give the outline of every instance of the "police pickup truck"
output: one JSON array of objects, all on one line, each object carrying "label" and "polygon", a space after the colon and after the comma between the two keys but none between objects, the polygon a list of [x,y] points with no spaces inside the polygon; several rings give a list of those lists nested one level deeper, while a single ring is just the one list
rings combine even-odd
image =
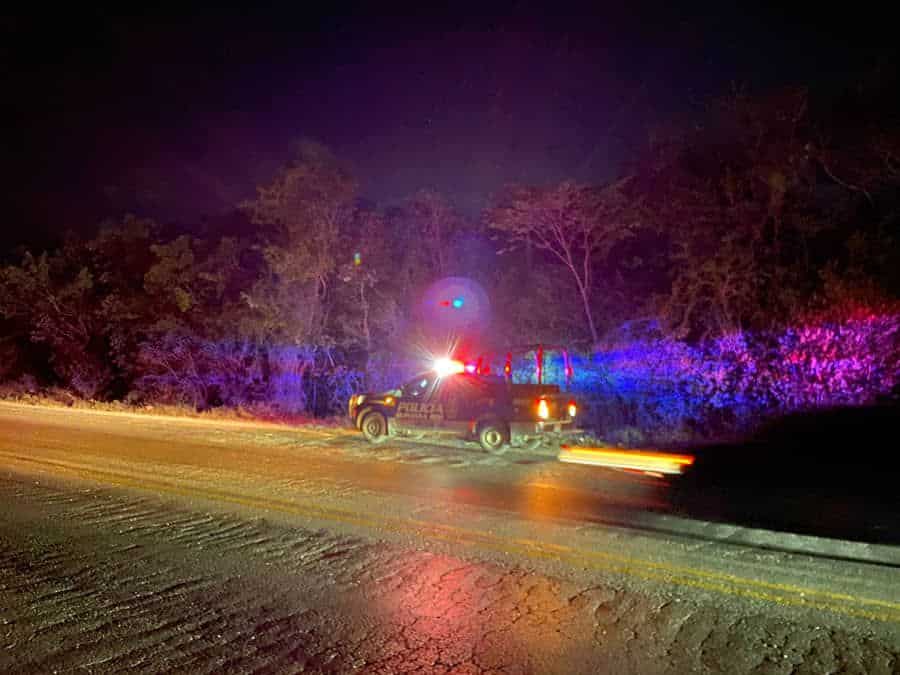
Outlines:
[{"label": "police pickup truck", "polygon": [[556,385],[538,384],[513,384],[502,377],[473,373],[460,362],[441,358],[434,368],[413,378],[397,389],[379,393],[354,394],[349,400],[348,412],[355,425],[371,443],[379,443],[391,436],[445,436],[478,442],[485,451],[500,454],[512,445],[534,447],[547,439],[575,432],[576,402]]}]

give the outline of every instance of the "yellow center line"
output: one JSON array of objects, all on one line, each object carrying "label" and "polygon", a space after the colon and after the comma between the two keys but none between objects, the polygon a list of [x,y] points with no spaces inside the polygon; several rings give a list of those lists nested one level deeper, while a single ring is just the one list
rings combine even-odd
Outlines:
[{"label": "yellow center line", "polygon": [[18,462],[49,467],[87,479],[117,486],[156,491],[183,497],[201,498],[258,509],[358,526],[373,530],[385,530],[398,534],[413,533],[452,543],[461,543],[507,553],[516,553],[531,559],[566,560],[606,571],[649,580],[660,581],[789,606],[799,606],[889,623],[900,623],[900,603],[742,577],[736,575],[647,560],[611,553],[587,550],[524,538],[504,538],[486,532],[420,520],[366,515],[351,511],[273,499],[245,496],[223,491],[159,480],[155,475],[136,471],[129,475],[63,461],[40,459],[0,451],[0,456]]}]

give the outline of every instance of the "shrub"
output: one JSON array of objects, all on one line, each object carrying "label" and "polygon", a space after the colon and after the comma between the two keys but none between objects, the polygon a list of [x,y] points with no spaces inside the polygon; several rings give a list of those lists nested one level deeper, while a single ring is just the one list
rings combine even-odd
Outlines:
[{"label": "shrub", "polygon": [[900,378],[900,313],[862,314],[858,312],[824,318],[809,317],[806,324],[768,333],[738,333],[695,345],[646,332],[636,341],[623,339],[590,356],[576,354],[573,389],[587,402],[587,423],[606,437],[625,437],[635,428],[652,442],[670,442],[745,434],[770,417],[810,408],[869,403],[895,386]]}]

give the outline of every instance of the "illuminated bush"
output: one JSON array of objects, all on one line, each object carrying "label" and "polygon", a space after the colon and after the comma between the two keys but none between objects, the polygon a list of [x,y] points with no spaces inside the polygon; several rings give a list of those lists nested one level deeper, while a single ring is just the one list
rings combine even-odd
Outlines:
[{"label": "illuminated bush", "polygon": [[839,321],[833,318],[774,333],[739,333],[694,346],[658,335],[646,335],[634,340],[621,340],[589,358],[576,356],[574,389],[587,400],[589,422],[601,432],[614,437],[623,430],[637,429],[647,438],[676,441],[746,432],[770,416],[811,408],[868,404],[900,381],[900,313],[860,315],[856,313]]},{"label": "illuminated bush", "polygon": [[137,357],[136,370],[140,373],[130,398],[191,405],[200,409],[217,405],[235,406],[265,399],[268,387],[264,375],[264,366],[260,352],[254,345],[243,342],[217,343],[205,342],[186,335],[169,334],[141,344]]},{"label": "illuminated bush", "polygon": [[[680,442],[745,433],[772,416],[811,408],[869,403],[900,381],[900,312],[854,312],[810,318],[801,326],[768,333],[737,333],[699,344],[689,344],[665,336],[650,323],[638,331],[622,331],[594,355],[570,354],[575,376],[569,386],[582,402],[582,420],[606,438],[627,444]],[[319,346],[259,346],[248,341],[212,342],[170,333],[141,343],[133,368],[137,375],[130,399],[188,404],[196,407],[266,405],[287,414],[341,415],[352,392],[381,391],[397,386],[425,364],[411,363],[388,353],[371,354],[363,363],[351,362],[345,354]],[[543,374],[545,383],[565,384],[565,362],[561,352],[547,349]],[[534,353],[516,357],[512,365],[515,382],[536,382]],[[76,392],[87,397],[100,386],[91,369],[71,373],[70,382],[80,382]],[[502,373],[503,363],[490,363],[494,373]]]},{"label": "illuminated bush", "polygon": [[872,315],[840,323],[831,322],[785,331],[778,339],[778,358],[771,365],[768,379],[773,395],[782,409],[792,409],[841,404],[859,404],[871,401],[875,395],[890,389],[898,380],[898,351],[900,347],[900,318],[896,315],[883,316]]}]

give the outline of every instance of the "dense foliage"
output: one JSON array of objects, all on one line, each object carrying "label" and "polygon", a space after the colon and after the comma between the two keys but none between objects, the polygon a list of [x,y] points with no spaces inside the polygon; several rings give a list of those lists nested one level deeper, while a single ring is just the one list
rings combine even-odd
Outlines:
[{"label": "dense foliage", "polygon": [[886,99],[894,83],[875,81],[823,97],[799,88],[753,97],[739,91],[713,104],[691,125],[655,131],[647,148],[619,178],[605,185],[513,185],[479,217],[466,217],[441,195],[424,191],[399,204],[383,207],[361,201],[355,181],[338,159],[316,143],[300,143],[280,171],[232,214],[196,227],[163,225],[131,214],[103,224],[94,238],[68,240],[54,251],[30,252],[0,270],[0,380],[27,388],[57,386],[85,398],[184,403],[197,407],[266,404],[287,412],[339,413],[353,388],[385,386],[414,368],[424,351],[445,349],[447,330],[422,314],[417,300],[428,283],[451,274],[474,279],[486,288],[493,304],[486,348],[524,341],[566,344],[578,352],[576,388],[590,401],[593,420],[606,434],[687,437],[742,431],[771,412],[834,404],[867,402],[896,384],[900,375],[900,122]]}]

